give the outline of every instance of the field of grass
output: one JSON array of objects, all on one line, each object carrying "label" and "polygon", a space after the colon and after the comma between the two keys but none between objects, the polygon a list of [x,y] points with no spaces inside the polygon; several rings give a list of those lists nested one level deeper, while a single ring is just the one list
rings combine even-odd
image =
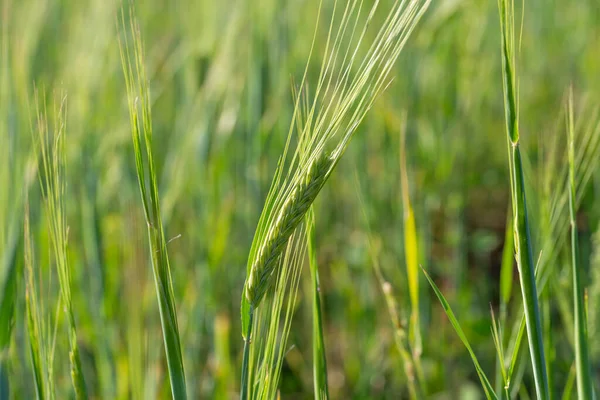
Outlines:
[{"label": "field of grass", "polygon": [[513,4],[512,0],[131,0],[0,0],[0,400],[9,399],[445,399],[594,399],[600,387],[600,1],[530,0]]}]

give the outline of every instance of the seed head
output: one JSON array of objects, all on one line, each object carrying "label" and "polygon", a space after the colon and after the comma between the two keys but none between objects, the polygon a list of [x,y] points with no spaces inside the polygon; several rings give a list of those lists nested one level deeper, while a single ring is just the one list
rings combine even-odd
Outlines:
[{"label": "seed head", "polygon": [[260,302],[272,282],[278,261],[290,237],[301,221],[323,186],[334,161],[328,154],[324,153],[313,160],[303,178],[300,179],[280,208],[276,217],[273,222],[256,254],[249,276],[246,291],[246,295],[249,302],[256,307]]}]

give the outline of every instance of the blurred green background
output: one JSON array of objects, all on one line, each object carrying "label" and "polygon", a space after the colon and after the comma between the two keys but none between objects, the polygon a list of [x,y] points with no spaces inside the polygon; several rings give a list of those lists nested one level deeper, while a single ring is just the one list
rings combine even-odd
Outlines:
[{"label": "blurred green background", "polygon": [[[419,241],[419,261],[432,275],[452,305],[485,370],[494,376],[496,357],[490,329],[490,307],[498,309],[500,270],[510,195],[503,107],[498,4],[489,0],[434,0],[404,49],[393,71],[394,82],[375,104],[316,203],[316,228],[331,397],[336,398],[407,398],[406,384],[383,294],[374,274],[366,226],[370,226],[376,257],[398,297],[401,316],[406,319],[410,311],[404,260],[403,218],[399,149],[402,111],[407,113],[407,170]],[[136,2],[135,10],[140,23],[153,102],[154,141],[164,222],[170,254],[189,398],[235,398],[239,385],[242,341],[239,308],[249,248],[277,160],[283,148],[293,109],[291,82],[300,80],[307,60],[319,5],[319,0],[178,0]],[[21,272],[24,204],[28,200],[42,300],[55,310],[59,284],[53,268],[38,179],[31,176],[32,122],[35,118],[34,89],[43,89],[50,103],[56,90],[67,92],[67,180],[66,201],[74,308],[87,387],[92,398],[168,398],[170,393],[131,141],[125,89],[117,39],[119,0],[0,0],[0,255],[6,259],[15,250],[15,267]],[[565,141],[564,102],[569,85],[573,84],[580,123],[592,122],[600,94],[600,1],[528,0],[525,7],[519,66],[520,117],[532,202],[536,256],[553,239],[551,256],[546,256],[551,278],[544,309],[553,338],[551,355],[553,392],[561,395],[573,363],[570,274],[564,229],[546,229],[555,214],[569,216],[566,206],[554,200],[567,193],[558,176],[563,169],[561,141]],[[473,365],[425,280],[421,280],[422,361],[431,399],[484,398]],[[600,179],[594,158],[600,156],[595,150],[588,157],[593,166],[581,190],[579,225],[583,263],[589,269],[590,333],[595,378],[600,374],[600,347],[595,324],[600,298],[600,249]],[[312,398],[309,274],[305,268],[281,381],[282,399]],[[6,383],[0,398],[28,399],[34,396],[25,322],[25,283],[19,271],[12,333],[0,354],[0,380]],[[71,397],[65,317],[58,324],[54,370],[58,399]],[[314,55],[309,68],[309,82],[316,82],[334,1],[324,0]],[[515,321],[521,306],[516,268],[508,321]],[[392,0],[382,0],[378,17],[383,18]],[[0,285],[9,277],[6,261],[0,271]],[[559,149],[557,160],[547,158],[551,144]],[[523,388],[532,388],[532,377],[526,368]]]}]

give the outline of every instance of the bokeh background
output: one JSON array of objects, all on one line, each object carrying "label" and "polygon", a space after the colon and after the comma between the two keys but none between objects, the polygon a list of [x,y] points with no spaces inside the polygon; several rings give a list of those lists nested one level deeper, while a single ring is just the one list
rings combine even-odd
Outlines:
[{"label": "bokeh background", "polygon": [[[384,297],[373,270],[373,252],[398,298],[400,313],[406,319],[410,310],[404,260],[400,148],[401,115],[407,113],[407,169],[418,234],[420,264],[429,271],[452,305],[486,372],[494,376],[496,355],[490,329],[490,308],[498,309],[500,271],[510,195],[503,104],[498,7],[494,0],[434,0],[404,49],[393,72],[394,82],[375,104],[316,203],[316,229],[331,396],[336,399],[406,398],[406,383]],[[165,230],[168,239],[189,398],[235,398],[239,385],[242,341],[239,308],[249,248],[277,160],[283,148],[293,109],[291,82],[300,80],[307,60],[320,0],[176,0],[134,2],[143,37],[152,97],[154,141]],[[126,92],[118,46],[120,1],[109,0],[0,0],[0,256],[13,248],[12,233],[22,227],[25,201],[29,201],[36,265],[40,270],[42,299],[54,311],[59,292],[37,178],[28,178],[28,163],[33,151],[34,89],[43,90],[50,104],[58,91],[67,94],[67,181],[66,200],[74,308],[88,389],[94,398],[168,398],[170,394],[151,268],[131,142]],[[568,210],[556,200],[567,193],[559,178],[567,166],[563,161],[565,95],[572,84],[581,125],[598,120],[600,85],[600,1],[529,0],[525,2],[519,61],[520,120],[533,217],[536,256],[550,239],[557,239],[547,263],[551,272],[544,310],[553,339],[551,353],[553,391],[561,396],[573,363],[570,274],[565,236],[568,228],[545,231],[554,212],[568,217]],[[422,360],[431,399],[484,398],[470,359],[422,275],[421,280]],[[600,180],[592,148],[590,173],[582,190],[578,220],[583,261],[588,273],[593,373],[598,378],[600,349],[594,324],[600,284],[593,276],[600,266]],[[281,398],[305,399],[312,398],[311,323],[308,268],[306,264],[282,375]],[[10,385],[0,398],[27,399],[34,395],[25,324],[25,285],[20,274],[13,332],[0,354],[0,380]],[[58,399],[71,396],[65,316],[58,323],[54,372]],[[313,59],[309,68],[309,82],[316,82],[334,0],[324,0]],[[516,266],[507,330],[521,307]],[[392,0],[380,0],[379,22]],[[523,399],[533,379],[525,370]],[[16,260],[23,260],[18,242]],[[549,149],[560,149],[554,159]],[[0,284],[7,274],[0,270]]]}]

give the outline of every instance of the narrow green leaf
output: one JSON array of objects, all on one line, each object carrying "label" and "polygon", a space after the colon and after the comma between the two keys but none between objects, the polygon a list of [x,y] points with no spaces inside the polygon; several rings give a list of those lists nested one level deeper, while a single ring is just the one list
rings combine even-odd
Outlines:
[{"label": "narrow green leaf", "polygon": [[463,343],[470,355],[480,380],[481,384],[488,399],[498,399],[491,384],[480,365],[476,356],[469,343],[467,338],[449,304],[437,286],[427,272],[423,268],[422,270],[430,284],[457,334]]}]

